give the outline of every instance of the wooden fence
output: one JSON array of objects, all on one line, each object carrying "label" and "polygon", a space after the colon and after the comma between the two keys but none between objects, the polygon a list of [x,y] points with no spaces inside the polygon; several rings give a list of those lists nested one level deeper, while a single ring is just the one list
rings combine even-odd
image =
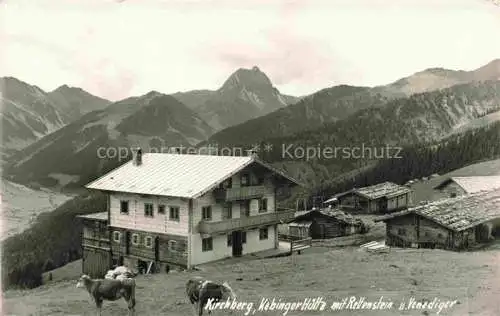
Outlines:
[{"label": "wooden fence", "polygon": [[301,250],[303,250],[311,247],[312,245],[312,238],[310,237],[308,238],[296,240],[291,240],[290,243],[290,254],[293,254],[291,253],[296,252],[300,254]]}]

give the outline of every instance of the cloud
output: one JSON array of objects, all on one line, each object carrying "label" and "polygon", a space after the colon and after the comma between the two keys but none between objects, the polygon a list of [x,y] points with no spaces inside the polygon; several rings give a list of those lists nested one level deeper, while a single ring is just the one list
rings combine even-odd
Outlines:
[{"label": "cloud", "polygon": [[94,94],[111,99],[118,99],[155,90],[167,93],[197,89],[217,89],[233,71],[241,67],[259,66],[282,92],[290,94],[306,94],[336,84],[374,85],[387,83],[428,67],[441,67],[466,70],[483,65],[500,55],[500,42],[494,40],[494,34],[500,33],[499,10],[486,0],[331,0],[327,1],[277,0],[235,1],[129,0],[118,3],[114,0],[38,0],[34,6],[30,0],[11,0],[4,11],[6,30],[0,30],[3,75],[11,75],[48,90],[63,84],[78,86]]},{"label": "cloud", "polygon": [[218,64],[222,64],[225,69],[235,69],[243,66],[249,68],[256,65],[271,76],[274,84],[278,85],[282,85],[294,83],[302,83],[315,84],[329,80],[335,80],[332,76],[335,68],[345,67],[345,65],[339,65],[341,59],[327,44],[310,39],[297,36],[291,33],[278,30],[274,30],[268,34],[266,44],[258,46],[247,44],[244,42],[230,42],[226,41],[218,42],[213,46],[218,47],[216,51],[211,52],[214,58]]}]

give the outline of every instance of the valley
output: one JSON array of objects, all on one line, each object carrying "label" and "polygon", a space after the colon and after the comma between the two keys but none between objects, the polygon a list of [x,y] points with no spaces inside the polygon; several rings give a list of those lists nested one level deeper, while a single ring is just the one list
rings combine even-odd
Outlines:
[{"label": "valley", "polygon": [[51,212],[59,206],[73,197],[73,196],[42,189],[37,190],[5,180],[2,183],[1,203],[2,217],[2,224],[1,239],[2,241],[9,237],[20,233],[31,226],[37,219],[38,215],[47,212]]}]

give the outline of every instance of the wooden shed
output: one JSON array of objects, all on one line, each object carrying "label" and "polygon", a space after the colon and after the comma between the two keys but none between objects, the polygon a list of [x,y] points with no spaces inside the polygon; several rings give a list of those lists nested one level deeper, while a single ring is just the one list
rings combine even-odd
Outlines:
[{"label": "wooden shed", "polygon": [[465,249],[487,242],[495,238],[495,232],[500,226],[500,190],[467,195],[454,198],[444,199],[381,217],[374,220],[386,222],[386,245],[398,247],[433,248],[452,249],[456,250]]},{"label": "wooden shed", "polygon": [[339,210],[319,209],[314,210],[297,212],[293,221],[289,222],[281,232],[285,233],[289,239],[302,239],[310,237],[314,239],[325,239],[349,235],[361,232],[363,222]]},{"label": "wooden shed", "polygon": [[460,196],[460,195],[477,193],[483,191],[488,191],[500,188],[500,176],[469,176],[467,177],[450,177],[440,183],[434,187],[434,199],[453,197]]},{"label": "wooden shed", "polygon": [[378,184],[361,188],[354,188],[348,191],[335,195],[331,200],[336,199],[338,207],[348,211],[363,213],[377,213],[394,212],[406,208],[412,204],[413,195],[413,191],[407,187],[388,182]]},{"label": "wooden shed", "polygon": [[77,216],[83,222],[82,244],[82,251],[83,255],[82,262],[82,272],[94,278],[102,278],[112,266],[112,257],[110,243],[110,239],[108,227],[108,215],[106,212]]}]

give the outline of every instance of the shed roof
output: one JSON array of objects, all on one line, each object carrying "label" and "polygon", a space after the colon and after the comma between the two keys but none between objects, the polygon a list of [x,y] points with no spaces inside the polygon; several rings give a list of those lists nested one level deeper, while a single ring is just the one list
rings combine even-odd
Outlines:
[{"label": "shed roof", "polygon": [[411,189],[405,186],[400,185],[390,182],[384,182],[378,184],[361,188],[355,188],[338,194],[333,197],[339,197],[344,196],[351,193],[359,195],[372,200],[384,197],[390,198],[411,192]]},{"label": "shed roof", "polygon": [[296,212],[295,215],[294,222],[303,219],[310,218],[310,216],[318,215],[330,217],[343,222],[350,224],[357,223],[361,221],[349,214],[343,212],[343,211],[335,209],[334,210],[324,209],[315,209],[313,210],[304,211]]},{"label": "shed roof", "polygon": [[471,176],[467,177],[452,177],[448,178],[435,187],[435,189],[442,189],[451,183],[454,182],[460,186],[465,192],[470,193],[474,193],[482,191],[487,191],[500,188],[500,176]]},{"label": "shed roof", "polygon": [[106,212],[101,212],[97,213],[94,213],[83,215],[76,216],[79,218],[89,219],[94,220],[107,221],[108,219],[108,213]]},{"label": "shed roof", "polygon": [[329,199],[328,199],[322,203],[326,204],[329,204],[337,201],[337,197],[333,197]]},{"label": "shed roof", "polygon": [[261,165],[276,174],[285,179],[293,185],[300,184],[295,180],[253,156],[223,156],[179,154],[147,153],[142,155],[142,165],[135,165],[130,161],[88,184],[86,188],[100,190],[144,194],[190,198],[197,198],[217,186],[231,176],[253,163]]},{"label": "shed roof", "polygon": [[500,217],[500,190],[482,192],[470,195],[465,195],[454,198],[443,199],[423,205],[415,207],[402,211],[382,216],[374,220],[375,222],[382,221],[386,221],[398,217],[410,214],[417,214],[435,222],[451,230],[460,231],[467,229]]}]

